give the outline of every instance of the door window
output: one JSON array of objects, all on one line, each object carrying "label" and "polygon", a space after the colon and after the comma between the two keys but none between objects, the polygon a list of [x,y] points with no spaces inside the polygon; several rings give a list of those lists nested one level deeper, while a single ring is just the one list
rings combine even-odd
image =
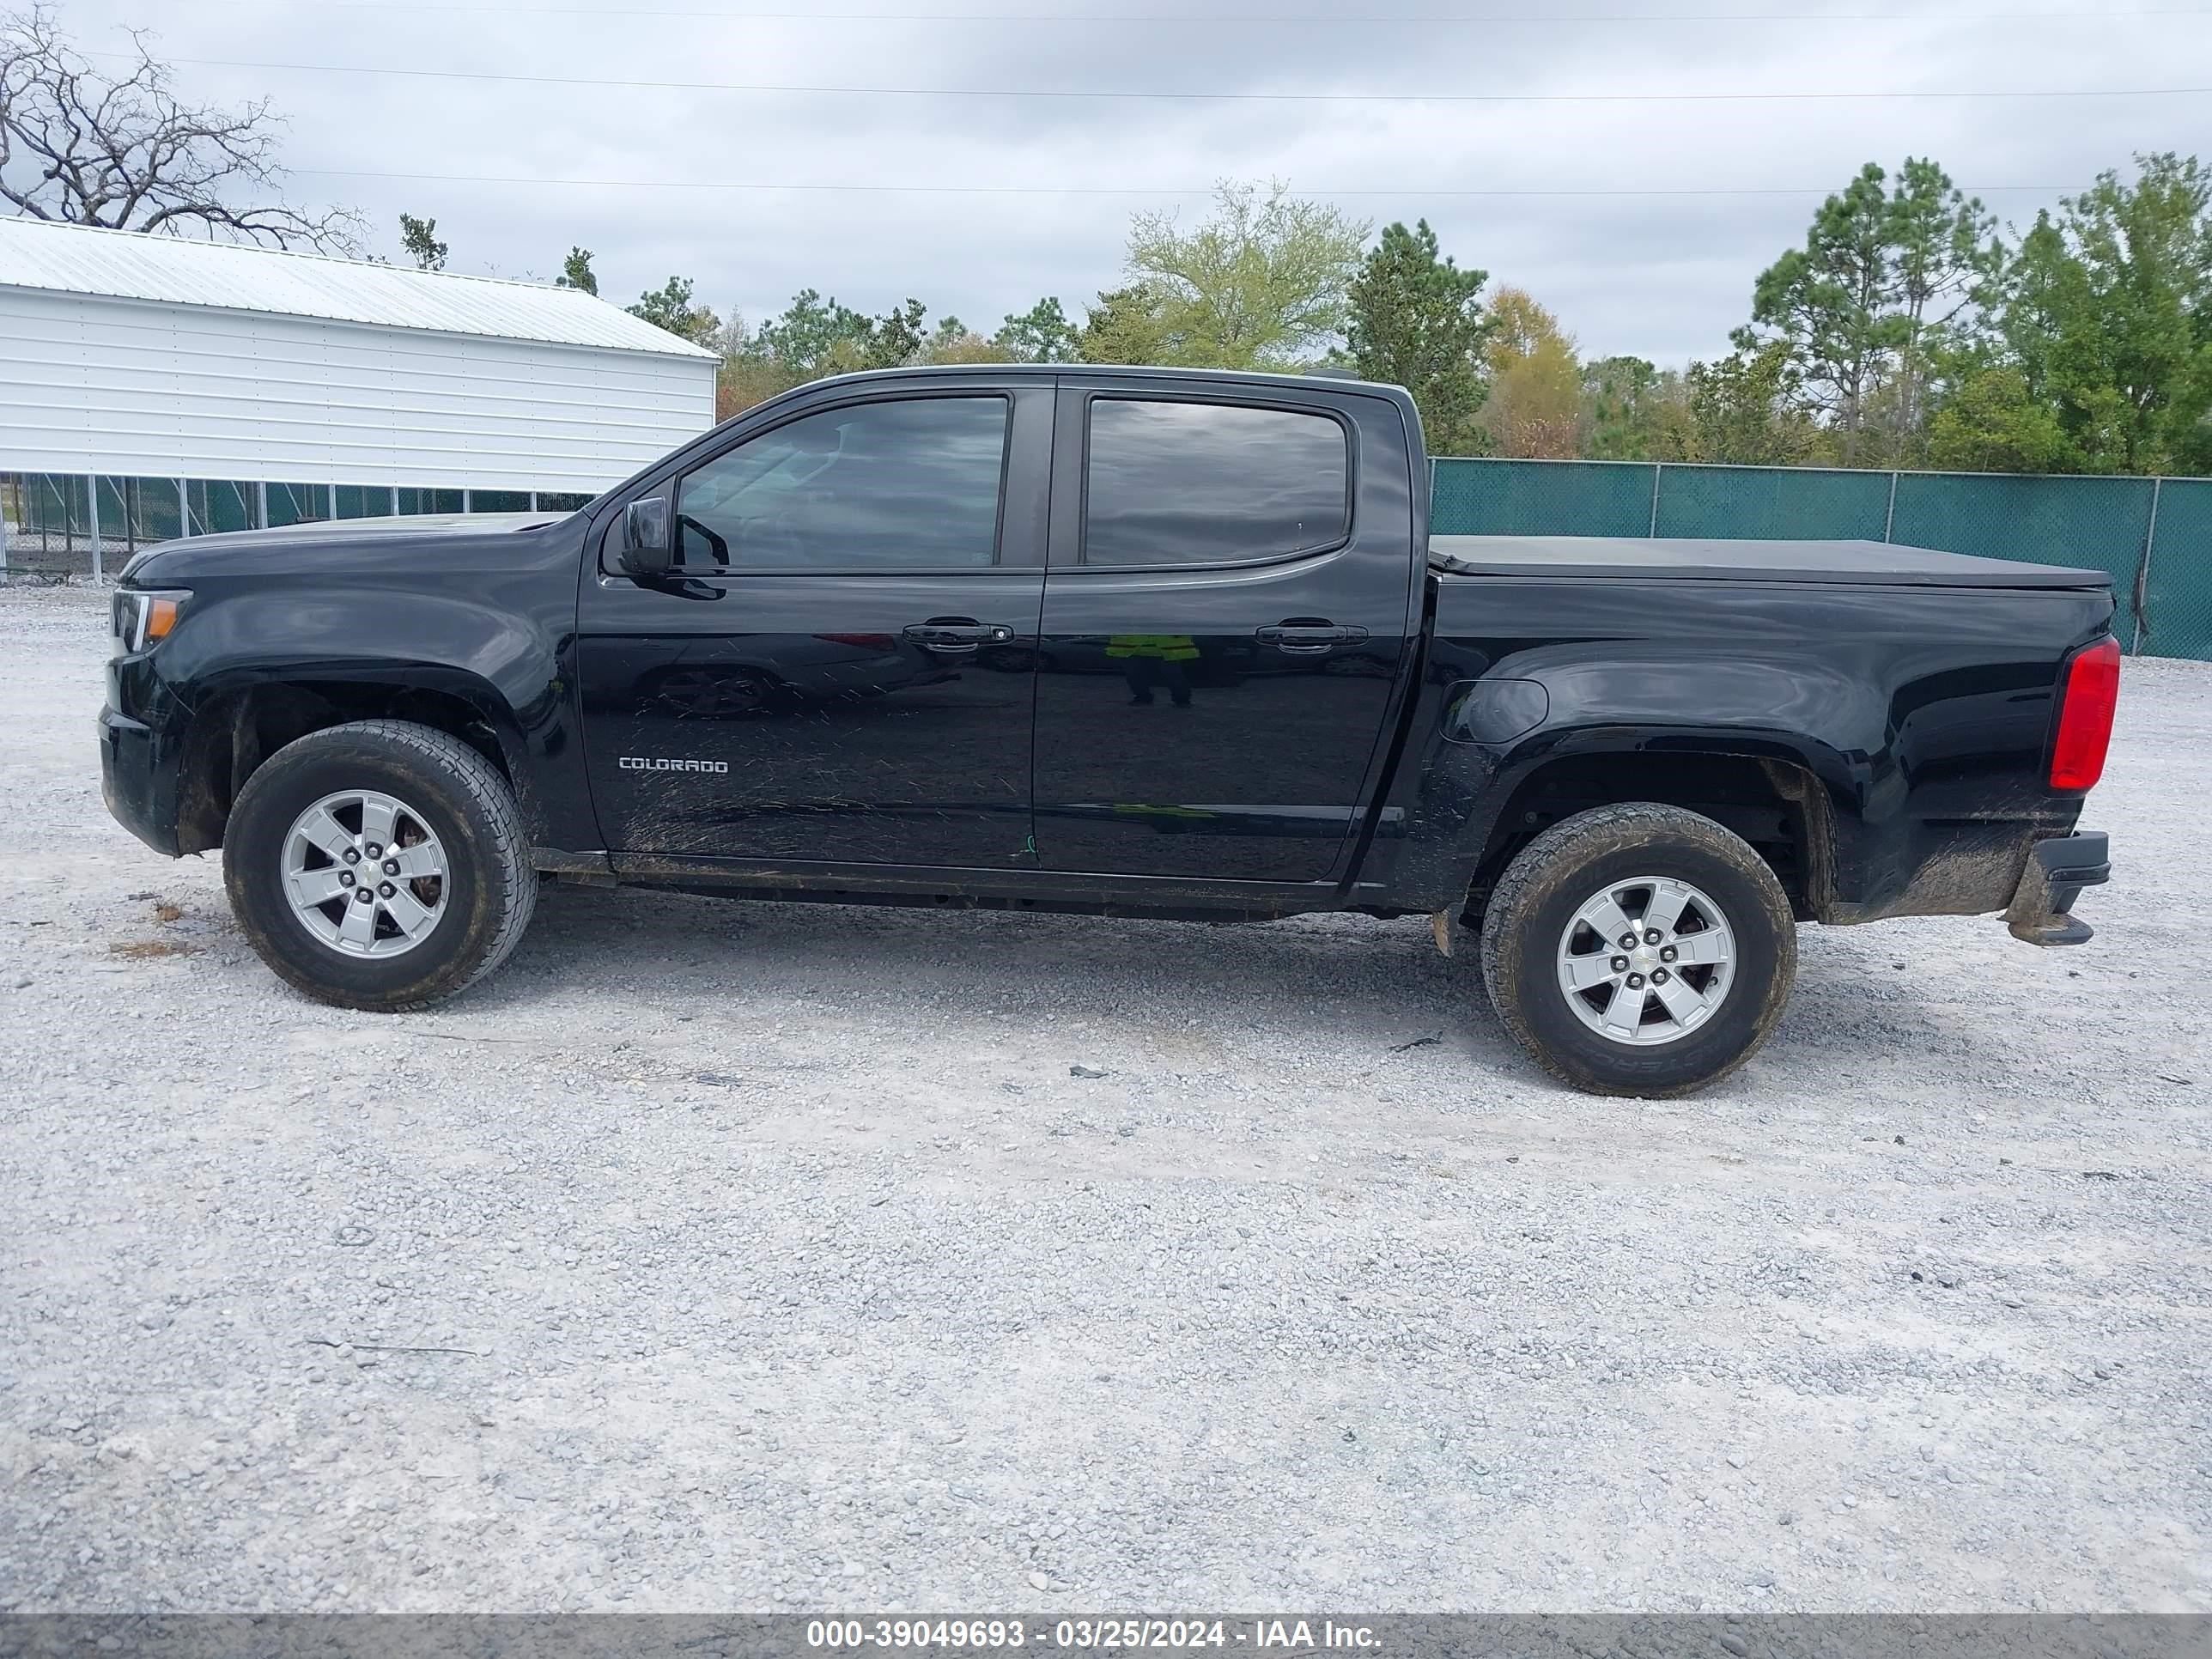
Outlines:
[{"label": "door window", "polygon": [[1011,402],[1002,396],[923,398],[849,405],[804,416],[746,441],[684,477],[678,493],[678,562],[687,570],[892,570],[988,566],[995,562]]},{"label": "door window", "polygon": [[1083,562],[1091,565],[1132,566],[1231,563],[1285,556],[1333,546],[1346,534],[1349,517],[1349,454],[1346,429],[1328,416],[1291,410],[1187,402],[1101,398],[1091,403]]}]

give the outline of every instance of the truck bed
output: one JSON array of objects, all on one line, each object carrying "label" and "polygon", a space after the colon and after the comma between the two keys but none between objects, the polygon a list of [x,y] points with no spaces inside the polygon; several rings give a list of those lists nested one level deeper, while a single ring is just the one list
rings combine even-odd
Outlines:
[{"label": "truck bed", "polygon": [[2018,589],[2073,589],[2106,586],[2111,578],[2100,571],[1995,559],[1865,540],[1818,541],[1443,535],[1431,537],[1428,558],[1432,568],[1450,575],[1570,578],[1672,578],[1744,581]]}]

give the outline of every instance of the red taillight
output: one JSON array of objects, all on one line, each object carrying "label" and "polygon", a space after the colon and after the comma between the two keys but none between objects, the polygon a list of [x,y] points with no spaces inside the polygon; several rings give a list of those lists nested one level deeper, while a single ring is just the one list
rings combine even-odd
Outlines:
[{"label": "red taillight", "polygon": [[2108,636],[2075,653],[2068,665],[2049,778],[2053,790],[2087,791],[2100,781],[2115,714],[2122,652],[2116,640]]},{"label": "red taillight", "polygon": [[888,652],[895,648],[896,643],[893,636],[886,634],[857,633],[830,633],[815,635],[817,640],[871,651]]}]

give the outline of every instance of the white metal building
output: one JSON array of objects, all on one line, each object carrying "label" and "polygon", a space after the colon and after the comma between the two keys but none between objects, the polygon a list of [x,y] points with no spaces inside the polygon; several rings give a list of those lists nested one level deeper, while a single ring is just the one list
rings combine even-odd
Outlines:
[{"label": "white metal building", "polygon": [[714,356],[580,290],[9,217],[0,219],[0,479],[13,486],[0,504],[17,530],[119,547],[182,533],[385,513],[526,509],[584,500],[713,423]]}]

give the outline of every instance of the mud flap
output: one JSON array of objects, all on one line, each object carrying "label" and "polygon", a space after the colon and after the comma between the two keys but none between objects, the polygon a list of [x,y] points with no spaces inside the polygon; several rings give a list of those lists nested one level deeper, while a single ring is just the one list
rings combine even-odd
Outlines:
[{"label": "mud flap", "polygon": [[2071,907],[2083,887],[2102,884],[2109,880],[2108,837],[2101,832],[2078,832],[2037,842],[2004,917],[2009,932],[2018,939],[2043,947],[2084,944],[2094,935],[2091,927],[2069,915]]}]

